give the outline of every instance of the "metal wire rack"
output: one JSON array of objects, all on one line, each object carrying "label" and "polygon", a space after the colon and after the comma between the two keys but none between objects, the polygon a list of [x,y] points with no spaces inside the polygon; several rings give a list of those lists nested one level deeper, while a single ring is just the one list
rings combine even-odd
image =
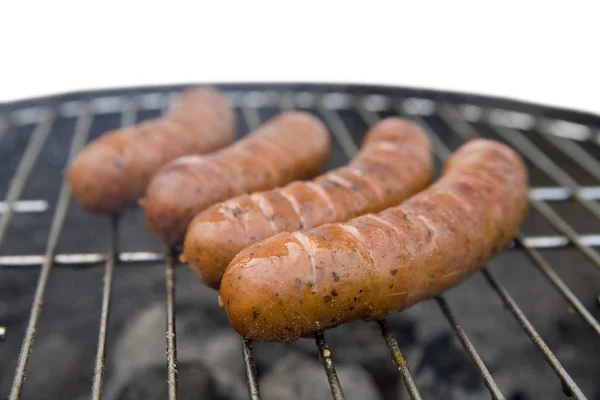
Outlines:
[{"label": "metal wire rack", "polygon": [[[244,119],[249,131],[255,129],[262,121],[260,110],[266,108],[283,110],[295,108],[307,109],[321,117],[329,127],[335,141],[348,160],[358,152],[358,139],[349,130],[342,114],[347,111],[355,112],[368,127],[388,115],[402,115],[418,122],[429,132],[437,158],[441,163],[462,141],[488,133],[511,145],[523,155],[531,167],[545,173],[551,182],[538,183],[534,174],[530,193],[530,206],[557,230],[555,235],[530,235],[520,232],[514,244],[525,253],[565,300],[596,334],[600,336],[600,323],[557,273],[549,260],[542,255],[541,249],[572,247],[586,256],[596,268],[600,268],[600,255],[594,246],[600,246],[600,223],[593,232],[582,234],[549,203],[570,200],[600,220],[600,161],[596,158],[600,148],[599,118],[572,112],[551,109],[509,101],[466,95],[394,88],[341,86],[235,85],[223,88]],[[167,331],[166,336],[169,399],[177,399],[177,365],[175,311],[175,286],[176,266],[174,250],[169,249],[163,254],[153,251],[119,252],[119,215],[111,216],[106,253],[57,253],[57,246],[71,201],[69,187],[63,181],[57,199],[22,199],[25,186],[44,146],[59,118],[74,118],[76,122],[71,139],[67,162],[72,159],[87,141],[94,118],[107,113],[120,113],[122,126],[132,125],[142,110],[164,110],[178,93],[178,88],[145,88],[136,90],[80,94],[5,105],[0,108],[0,145],[13,129],[24,126],[34,127],[8,186],[4,201],[0,203],[0,243],[4,241],[13,216],[20,213],[46,213],[55,205],[44,254],[0,255],[0,268],[23,269],[41,267],[9,399],[15,400],[20,398],[50,275],[55,267],[85,268],[104,266],[102,302],[92,389],[92,399],[102,398],[111,295],[115,268],[129,264],[155,262],[164,263],[165,273]],[[586,399],[585,395],[542,338],[506,288],[489,269],[485,268],[482,273],[492,289],[543,355],[562,384],[564,393],[576,399]],[[441,295],[435,299],[457,338],[478,370],[493,399],[504,399],[503,394],[445,297]],[[411,399],[422,399],[398,344],[384,319],[377,323]],[[324,333],[315,336],[317,350],[329,382],[333,399],[343,399],[344,395]],[[241,338],[241,343],[246,369],[250,399],[261,399],[251,341]],[[568,172],[539,143],[552,148],[594,179],[585,182]],[[448,136],[432,119],[442,121],[459,140],[449,144]],[[4,338],[7,329],[0,325],[0,339]]]}]

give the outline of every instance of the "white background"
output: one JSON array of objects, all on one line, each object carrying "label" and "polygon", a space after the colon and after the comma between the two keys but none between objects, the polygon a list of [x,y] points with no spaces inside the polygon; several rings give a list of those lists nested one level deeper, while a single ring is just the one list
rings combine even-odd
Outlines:
[{"label": "white background", "polygon": [[0,6],[0,101],[73,90],[158,83],[256,81],[340,82],[388,84],[456,90],[511,97],[600,113],[600,87],[598,55],[600,27],[595,1],[572,1],[551,5],[547,2],[425,1],[397,2],[365,1],[230,2],[212,0],[201,2],[127,2],[123,1],[81,2],[51,1],[45,2],[5,1]]}]

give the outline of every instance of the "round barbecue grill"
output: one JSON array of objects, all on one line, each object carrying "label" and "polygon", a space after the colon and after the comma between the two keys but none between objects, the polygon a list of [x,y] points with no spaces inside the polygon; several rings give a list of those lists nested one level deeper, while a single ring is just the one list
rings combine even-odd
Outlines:
[{"label": "round barbecue grill", "polygon": [[[531,170],[530,215],[512,247],[467,282],[438,297],[376,323],[359,322],[318,334],[313,342],[303,338],[298,345],[253,343],[241,338],[236,344],[250,399],[264,398],[272,380],[259,380],[276,358],[294,350],[319,357],[334,399],[355,398],[335,372],[338,360],[371,360],[364,366],[383,399],[460,398],[600,398],[600,325],[598,321],[600,296],[600,117],[503,99],[416,89],[338,85],[235,85],[220,85],[236,107],[239,137],[258,127],[262,121],[288,108],[309,110],[327,123],[334,140],[327,170],[343,165],[355,154],[365,130],[385,116],[401,115],[422,124],[433,142],[438,173],[444,159],[467,139],[482,136],[505,142],[520,152]],[[161,352],[165,371],[160,380],[169,399],[192,398],[181,392],[186,370],[176,363],[178,342],[180,361],[192,350],[181,351],[183,342],[204,346],[213,325],[190,329],[190,315],[176,337],[176,318],[191,304],[210,311],[198,316],[200,325],[220,321],[219,333],[227,331],[226,318],[217,305],[217,293],[201,286],[188,269],[177,266],[175,250],[165,249],[145,226],[142,213],[138,208],[110,217],[88,214],[71,202],[69,190],[62,179],[62,170],[85,143],[108,130],[158,116],[178,94],[182,87],[148,87],[67,94],[0,105],[0,222],[0,395],[11,398],[90,398],[121,398],[110,382],[127,375],[127,367],[112,362],[124,348],[118,339],[140,311],[160,300],[161,331],[138,331],[139,347],[134,353]],[[146,335],[160,338],[160,348],[143,348]],[[372,355],[386,346],[384,358]],[[465,392],[457,392],[455,386],[463,384]]]}]

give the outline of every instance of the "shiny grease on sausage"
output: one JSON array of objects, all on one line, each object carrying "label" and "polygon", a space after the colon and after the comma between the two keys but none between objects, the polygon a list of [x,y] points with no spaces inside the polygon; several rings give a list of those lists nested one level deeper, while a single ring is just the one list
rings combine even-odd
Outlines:
[{"label": "shiny grease on sausage", "polygon": [[192,88],[184,91],[178,101],[164,117],[147,120],[131,127],[116,130],[106,133],[90,143],[81,151],[65,173],[66,178],[70,186],[74,199],[88,211],[99,213],[113,213],[135,204],[137,199],[142,196],[151,177],[162,166],[173,159],[188,154],[197,154],[210,152],[227,145],[233,141],[235,134],[235,116],[225,96],[214,88]]},{"label": "shiny grease on sausage", "polygon": [[431,181],[433,174],[433,163],[430,143],[425,133],[415,124],[403,119],[394,117],[385,119],[376,125],[367,133],[361,150],[347,166],[336,169],[307,182],[294,182],[282,188],[240,196],[215,205],[196,216],[188,228],[185,239],[182,260],[188,262],[204,283],[218,289],[225,268],[238,252],[253,243],[281,232],[291,232],[302,229],[306,229],[332,222],[344,221],[369,212],[377,212],[399,203],[427,186]]},{"label": "shiny grease on sausage", "polygon": [[187,156],[173,161],[162,168],[154,177],[148,186],[145,197],[141,203],[144,208],[147,222],[151,229],[167,244],[181,244],[189,223],[196,215],[208,207],[218,202],[247,193],[274,188],[292,181],[314,175],[321,169],[329,154],[330,140],[326,125],[306,112],[285,112],[271,119],[247,137],[226,148],[207,156]]},{"label": "shiny grease on sausage", "polygon": [[503,144],[488,140],[474,140],[461,147],[446,163],[442,177],[430,187],[399,206],[390,208],[378,214],[368,214],[343,223],[330,224],[302,232],[282,233],[252,245],[238,254],[224,273],[220,291],[221,301],[234,328],[243,336],[256,340],[292,342],[301,337],[357,319],[370,320],[381,318],[432,297],[458,284],[477,271],[491,258],[509,245],[528,212],[528,176],[526,167],[518,154]]}]

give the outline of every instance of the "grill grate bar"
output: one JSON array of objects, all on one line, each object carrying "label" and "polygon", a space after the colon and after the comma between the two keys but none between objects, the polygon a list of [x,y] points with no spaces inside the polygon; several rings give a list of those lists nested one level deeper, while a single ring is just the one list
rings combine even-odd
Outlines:
[{"label": "grill grate bar", "polygon": [[[110,230],[103,282],[102,304],[99,333],[92,388],[92,400],[100,400],[102,395],[104,370],[105,366],[106,350],[106,345],[110,304],[115,266],[117,260],[118,248],[118,239],[117,239],[119,220],[119,214],[111,215],[110,222]],[[135,124],[136,112],[133,99],[126,99],[123,103],[123,111],[121,117],[121,126],[126,127]]]},{"label": "grill grate bar", "polygon": [[555,147],[560,150],[596,179],[600,181],[600,162],[593,157],[580,146],[573,141],[565,140],[561,140],[551,133],[543,131],[544,134],[540,135]]},{"label": "grill grate bar", "polygon": [[[600,219],[600,205],[579,195],[581,189],[577,183],[563,170],[518,131],[497,127],[493,129],[505,140],[517,148],[539,168],[547,173],[573,192],[573,197],[582,205]],[[557,228],[567,235],[575,245],[593,261],[597,268],[600,268],[600,254],[596,251],[583,245],[579,240],[577,232],[549,206],[544,203],[536,205],[536,210],[541,213]]]},{"label": "grill grate bar", "polygon": [[[56,254],[54,258],[54,267],[67,268],[86,268],[95,267],[105,264],[107,260],[106,254],[102,253],[64,253],[62,254]],[[524,236],[519,241],[522,246],[531,249],[555,249],[567,247],[572,243],[567,236],[556,235]],[[0,256],[0,268],[37,268],[44,263],[45,255],[14,255]],[[164,261],[165,257],[163,253],[148,252],[137,251],[139,252],[121,252],[117,254],[117,259],[119,263],[127,266],[134,266],[151,262],[157,262]],[[600,234],[585,234],[579,236],[580,242],[586,246],[600,246]]]},{"label": "grill grate bar", "polygon": [[493,131],[516,148],[527,158],[539,168],[546,173],[561,185],[570,189],[573,193],[573,197],[597,217],[600,219],[600,205],[590,201],[580,195],[581,187],[573,178],[519,131],[517,130],[504,127],[490,125]]},{"label": "grill grate bar", "polygon": [[517,237],[519,243],[521,243],[528,256],[534,261],[535,265],[539,268],[561,293],[565,298],[598,335],[600,335],[600,324],[592,315],[571,290],[558,275],[537,250],[531,248],[524,244],[525,240],[520,232]]},{"label": "grill grate bar", "polygon": [[574,246],[576,247],[590,259],[596,267],[600,269],[600,254],[594,249],[585,245],[575,230],[561,217],[547,204],[536,200],[530,199],[530,204],[556,228],[566,235]]},{"label": "grill grate bar", "polygon": [[175,284],[174,261],[175,253],[172,249],[167,252],[165,268],[166,295],[166,304],[167,308],[166,315],[167,328],[166,333],[166,350],[168,373],[168,396],[169,400],[176,400],[178,396],[177,393],[177,362],[176,339],[175,314]]},{"label": "grill grate bar", "polygon": [[379,327],[389,349],[390,349],[394,363],[395,363],[402,378],[406,388],[412,400],[421,400],[422,398],[409,370],[409,368],[401,352],[397,342],[389,328],[386,320],[379,320],[378,323]]},{"label": "grill grate bar", "polygon": [[261,118],[259,112],[257,108],[243,107],[242,106],[241,110],[246,123],[248,129],[248,133],[252,132],[259,128],[261,124]]},{"label": "grill grate bar", "polygon": [[0,213],[6,213],[7,209],[11,206],[13,212],[18,213],[35,213],[48,211],[47,210],[49,206],[47,201],[43,200],[16,200],[10,205],[6,202],[0,201]]},{"label": "grill grate bar", "polygon": [[[252,346],[251,341],[245,338],[241,337],[243,355],[247,379],[250,400],[260,400],[260,396],[257,373],[252,351]],[[247,126],[248,133],[252,132],[257,129],[261,124],[261,118],[258,109],[249,107],[241,107],[242,114]]]},{"label": "grill grate bar", "polygon": [[249,396],[250,400],[260,400],[260,395],[256,368],[252,353],[252,342],[249,340],[242,337],[241,338],[243,353],[243,355],[246,368],[246,373],[249,392]]},{"label": "grill grate bar", "polygon": [[48,111],[44,114],[44,118],[38,123],[27,144],[27,146],[20,161],[15,174],[10,182],[8,192],[5,201],[6,208],[0,216],[0,243],[2,242],[12,216],[14,209],[13,205],[19,198],[24,188],[28,178],[43,148],[47,138],[51,131],[56,115],[54,109],[52,112]]},{"label": "grill grate bar", "polygon": [[[70,190],[67,184],[63,179],[58,198],[57,206],[55,211],[47,244],[45,259],[38,279],[25,336],[22,345],[14,378],[9,397],[10,400],[16,400],[20,399],[29,358],[34,340],[38,320],[41,313],[47,283],[53,263],[54,256],[70,202]],[[71,144],[68,157],[69,163],[85,143],[89,133],[93,117],[91,113],[87,112],[78,118]],[[41,142],[40,147],[36,152],[31,151],[27,155],[31,158],[27,163],[27,176],[33,165],[41,147]],[[48,126],[48,131],[40,128],[37,133],[38,141],[42,141],[48,136],[50,123],[46,119],[46,123],[39,126]],[[24,182],[15,178],[14,182]]]},{"label": "grill grate bar", "polygon": [[286,93],[281,93],[279,97],[277,102],[282,110],[286,111],[290,111],[295,109],[296,107],[295,105],[293,93],[289,92],[284,92]]},{"label": "grill grate bar", "polygon": [[[175,300],[175,263],[176,249],[167,247],[165,257],[165,278],[166,300],[166,350],[167,372],[168,400],[177,400],[178,396],[177,355],[176,345]],[[130,101],[129,117],[128,121],[124,115],[122,123],[131,122],[136,120],[130,116],[135,116],[135,101]],[[168,99],[162,104],[161,115],[164,116],[170,111],[171,103]],[[175,94],[171,97],[172,101],[178,94]]]},{"label": "grill grate bar", "polygon": [[357,154],[359,150],[358,146],[354,141],[351,135],[346,128],[344,123],[337,113],[324,107],[318,103],[317,108],[325,120],[326,124],[330,127],[331,132],[339,144],[347,158],[350,160]]},{"label": "grill grate bar", "polygon": [[331,357],[331,353],[323,333],[319,331],[315,336],[316,343],[319,351],[319,356],[320,360],[324,367],[331,390],[332,394],[334,400],[343,400],[344,396],[333,362]]},{"label": "grill grate bar", "polygon": [[[55,267],[85,268],[94,267],[106,263],[108,259],[105,253],[71,253],[69,254],[58,254],[54,256]],[[38,267],[44,263],[45,255],[12,255],[10,256],[0,256],[0,267],[9,268],[21,268]],[[165,257],[164,254],[149,252],[121,252],[116,255],[118,263],[133,265],[141,263],[164,261]]]},{"label": "grill grate bar", "polygon": [[492,399],[505,399],[492,377],[489,371],[483,362],[464,330],[460,325],[443,296],[436,296],[435,300],[454,331],[458,339],[476,366],[484,380],[486,386],[490,392]]},{"label": "grill grate bar", "polygon": [[6,112],[3,112],[0,116],[0,142],[1,142],[5,134],[7,134],[10,130],[10,124],[9,119],[7,116]]},{"label": "grill grate bar", "polygon": [[483,273],[488,282],[499,295],[510,311],[530,338],[539,348],[550,365],[561,381],[565,395],[570,396],[576,399],[587,399],[577,385],[570,376],[524,314],[513,298],[487,268],[484,268]]},{"label": "grill grate bar", "polygon": [[[483,270],[483,274],[493,288],[525,331],[530,338],[538,347],[542,352],[544,356],[561,381],[564,393],[577,399],[585,399],[585,397],[579,388],[562,366],[556,357],[543,340],[539,334],[523,313],[520,308],[507,291],[502,284],[493,277],[486,267]],[[451,151],[440,141],[434,144],[434,150],[440,159],[444,160]],[[426,124],[425,121],[420,120],[421,124]]]},{"label": "grill grate bar", "polygon": [[5,340],[6,336],[6,327],[4,326],[0,326],[0,340]]},{"label": "grill grate bar", "polygon": [[[523,240],[529,248],[537,248],[541,249],[548,248],[559,248],[568,246],[571,242],[569,238],[565,236],[555,235],[550,235],[546,236],[533,236],[523,237]],[[600,234],[586,234],[582,235],[579,235],[579,240],[583,246],[600,246]]]},{"label": "grill grate bar", "polygon": [[111,226],[106,257],[107,261],[105,265],[105,271],[103,279],[103,288],[102,305],[97,350],[92,387],[92,400],[101,400],[103,385],[103,378],[106,354],[106,345],[109,313],[113,279],[116,260],[117,247],[118,215],[113,215],[111,219]]}]

